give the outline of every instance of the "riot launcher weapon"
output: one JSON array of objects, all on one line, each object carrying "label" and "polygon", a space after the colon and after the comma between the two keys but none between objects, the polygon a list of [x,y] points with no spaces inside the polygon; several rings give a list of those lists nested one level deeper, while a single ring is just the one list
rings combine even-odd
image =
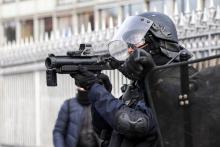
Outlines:
[{"label": "riot launcher weapon", "polygon": [[82,66],[87,68],[88,70],[97,74],[101,72],[103,70],[113,70],[111,66],[110,65],[110,61],[111,63],[112,59],[109,54],[104,54],[98,55],[93,54],[93,52],[91,44],[80,44],[80,47],[78,51],[68,51],[66,56],[56,56],[53,54],[49,54],[45,61],[46,68],[47,68],[46,72],[47,86],[57,86],[57,73],[60,74],[70,74],[77,73],[79,66]]}]

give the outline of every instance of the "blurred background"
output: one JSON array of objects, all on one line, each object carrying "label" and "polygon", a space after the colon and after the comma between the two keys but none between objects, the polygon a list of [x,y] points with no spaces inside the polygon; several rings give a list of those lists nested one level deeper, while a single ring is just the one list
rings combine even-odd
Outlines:
[{"label": "blurred background", "polygon": [[[194,58],[206,57],[211,55],[220,54],[220,0],[119,0],[0,0],[0,146],[4,147],[8,146],[13,147],[52,147],[52,132],[59,108],[65,99],[75,96],[75,87],[73,79],[66,75],[58,75],[58,87],[46,87],[45,68],[44,61],[48,53],[61,54],[66,54],[66,51],[78,49],[80,43],[92,43],[96,52],[107,51],[106,44],[112,37],[114,33],[126,17],[132,15],[136,15],[143,12],[152,11],[162,12],[170,16],[176,24],[181,44],[188,49],[194,54]],[[113,86],[113,94],[118,97],[121,94],[120,85],[130,82],[117,71],[103,71],[110,76]],[[202,68],[212,65],[208,64],[202,64],[197,67]]]}]

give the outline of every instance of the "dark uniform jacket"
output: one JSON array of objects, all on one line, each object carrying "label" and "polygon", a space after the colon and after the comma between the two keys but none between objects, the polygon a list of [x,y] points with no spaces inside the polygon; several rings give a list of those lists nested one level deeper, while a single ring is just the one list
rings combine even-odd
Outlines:
[{"label": "dark uniform jacket", "polygon": [[151,109],[145,106],[144,100],[139,101],[135,107],[131,108],[124,104],[121,100],[117,99],[108,92],[102,85],[98,84],[94,84],[89,92],[88,96],[92,103],[93,111],[98,114],[93,117],[94,126],[99,130],[104,128],[103,124],[107,124],[106,129],[110,126],[113,130],[110,141],[108,147],[142,147],[155,146],[157,138],[156,133],[156,126],[155,119],[152,113]]}]

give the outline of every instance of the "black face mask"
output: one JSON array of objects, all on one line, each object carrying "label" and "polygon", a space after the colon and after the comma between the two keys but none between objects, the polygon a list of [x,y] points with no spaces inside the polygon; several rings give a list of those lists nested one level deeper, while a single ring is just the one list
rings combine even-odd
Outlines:
[{"label": "black face mask", "polygon": [[149,32],[145,37],[145,41],[148,45],[145,47],[143,49],[152,55],[153,58],[155,63],[157,64],[155,65],[163,65],[167,63],[167,62],[171,60],[170,59],[168,56],[163,53],[162,52],[160,48],[160,47],[167,48],[175,50],[173,51],[175,52],[179,50],[179,45],[175,43],[163,41],[155,37]]},{"label": "black face mask", "polygon": [[77,90],[78,91],[77,96],[77,101],[82,105],[89,105],[90,104],[90,100],[88,98],[88,92],[87,91]]},{"label": "black face mask", "polygon": [[146,34],[145,37],[145,43],[148,45],[143,48],[143,49],[152,55],[157,54],[161,53],[160,52],[160,41],[159,39],[155,37],[150,33],[150,32]]}]

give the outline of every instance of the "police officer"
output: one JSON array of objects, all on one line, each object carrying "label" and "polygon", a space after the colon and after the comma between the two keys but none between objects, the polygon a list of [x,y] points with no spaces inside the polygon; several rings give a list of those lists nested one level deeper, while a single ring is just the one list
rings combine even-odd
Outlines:
[{"label": "police officer", "polygon": [[[113,61],[112,67],[118,69],[125,76],[133,81],[131,88],[128,89],[122,99],[129,100],[127,104],[122,100],[117,99],[106,90],[105,86],[99,85],[99,78],[84,68],[80,68],[80,73],[73,76],[75,79],[76,84],[88,90],[89,94],[88,95],[91,102],[94,115],[93,116],[94,126],[99,134],[102,136],[102,132],[108,130],[112,130],[111,137],[105,137],[109,135],[104,135],[105,140],[110,140],[104,145],[111,147],[139,147],[158,146],[158,140],[157,125],[152,111],[147,102],[143,101],[145,97],[144,92],[145,90],[144,79],[147,73],[155,66],[178,61],[179,52],[183,49],[179,45],[175,25],[169,17],[163,14],[155,12],[147,12],[139,15],[127,17],[109,44],[109,51],[112,57],[117,60],[123,61],[123,65]],[[106,81],[106,77],[104,81]]]}]

